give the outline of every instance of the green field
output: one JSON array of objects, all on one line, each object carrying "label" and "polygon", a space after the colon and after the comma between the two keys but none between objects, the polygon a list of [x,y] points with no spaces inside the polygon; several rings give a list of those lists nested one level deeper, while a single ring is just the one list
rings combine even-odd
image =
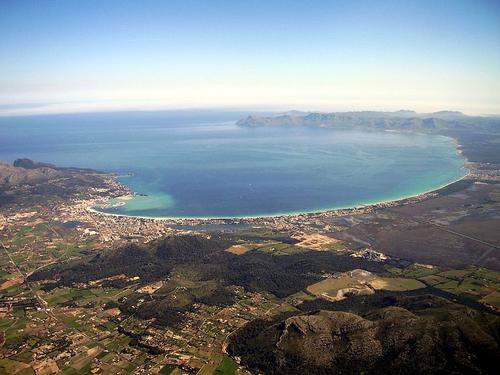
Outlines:
[{"label": "green field", "polygon": [[403,291],[419,289],[425,287],[425,284],[415,279],[396,277],[379,277],[376,275],[360,271],[343,274],[339,277],[325,279],[317,283],[311,285],[307,287],[307,292],[316,295],[326,294],[332,297],[336,297],[339,290],[347,288],[352,288],[357,289],[361,293],[373,293],[373,290],[378,290],[378,289],[394,291]]},{"label": "green field", "polygon": [[331,278],[325,279],[317,283],[311,285],[307,287],[307,291],[315,295],[320,295],[326,293],[331,296],[334,297],[340,289],[355,287],[360,287],[360,282],[352,277],[340,277],[338,278]]},{"label": "green field", "polygon": [[224,357],[221,364],[216,369],[214,374],[219,375],[233,375],[238,367],[238,364],[231,358],[227,356],[224,356]]},{"label": "green field", "polygon": [[168,375],[172,373],[177,367],[176,365],[165,365],[160,371],[159,373],[163,375]]},{"label": "green field", "polygon": [[453,269],[445,270],[435,267],[431,268],[415,265],[403,269],[392,267],[386,269],[391,274],[401,276],[414,278],[426,284],[450,293],[470,298],[491,305],[500,310],[499,292],[500,294],[500,272],[483,268],[473,266],[463,269]]},{"label": "green field", "polygon": [[262,252],[273,255],[278,256],[282,256],[291,255],[303,252],[305,250],[286,243],[276,242],[278,243],[273,243],[268,245],[256,248],[256,250]]},{"label": "green field", "polygon": [[496,309],[500,309],[500,292],[496,291],[484,297],[480,300],[482,302],[490,305],[495,307]]}]

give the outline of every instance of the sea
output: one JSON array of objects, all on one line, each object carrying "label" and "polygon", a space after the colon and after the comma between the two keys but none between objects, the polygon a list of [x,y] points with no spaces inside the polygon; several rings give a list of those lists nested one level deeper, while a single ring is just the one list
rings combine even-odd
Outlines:
[{"label": "sea", "polygon": [[187,218],[230,218],[263,216],[322,211],[331,209],[353,207],[411,196],[438,188],[459,179],[467,173],[464,157],[457,151],[454,141],[444,136],[389,132],[358,131],[299,126],[265,127],[244,127],[236,125],[237,120],[248,115],[246,111],[185,111],[114,112],[35,116],[0,117],[0,160],[11,162],[18,158],[28,158],[58,165],[91,168],[117,174],[119,180],[139,194],[128,200],[112,202],[99,210],[113,214],[146,217]]}]

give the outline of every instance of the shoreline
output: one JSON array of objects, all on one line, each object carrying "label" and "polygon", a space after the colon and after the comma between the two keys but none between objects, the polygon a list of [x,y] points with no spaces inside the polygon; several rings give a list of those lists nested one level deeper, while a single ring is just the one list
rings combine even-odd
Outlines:
[{"label": "shoreline", "polygon": [[[300,212],[280,213],[265,215],[239,216],[215,217],[156,217],[109,213],[96,210],[92,205],[86,208],[87,211],[95,214],[116,217],[134,218],[144,220],[182,222],[189,221],[232,221],[268,219],[289,217],[288,218],[326,214],[333,214],[342,211],[353,211],[361,209],[378,208],[383,205],[391,205],[396,206],[404,204],[405,201],[413,199],[424,200],[427,195],[435,193],[449,186],[465,179],[471,175],[471,170],[467,167],[468,161],[465,157],[464,167],[467,172],[462,176],[452,181],[426,191],[415,194],[393,199],[384,200],[370,203],[360,204],[354,206],[334,207],[310,211]],[[461,154],[461,150],[457,146],[457,152]],[[120,197],[115,197],[115,199],[120,199]],[[459,146],[458,141],[455,145]]]}]

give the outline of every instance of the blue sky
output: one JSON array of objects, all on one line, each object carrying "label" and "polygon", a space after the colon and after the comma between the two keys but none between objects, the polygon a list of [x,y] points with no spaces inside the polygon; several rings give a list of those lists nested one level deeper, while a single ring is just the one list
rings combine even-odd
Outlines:
[{"label": "blue sky", "polygon": [[0,0],[0,114],[50,113],[94,110],[221,107],[230,108],[349,110],[369,109],[392,110],[406,108],[424,111],[451,109],[472,113],[500,113],[500,1],[461,0],[405,1],[249,1],[150,1],[87,1]]}]

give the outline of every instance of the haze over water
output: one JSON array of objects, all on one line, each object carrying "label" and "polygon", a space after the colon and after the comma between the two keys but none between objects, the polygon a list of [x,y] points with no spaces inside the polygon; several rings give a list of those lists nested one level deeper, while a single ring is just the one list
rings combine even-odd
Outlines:
[{"label": "haze over water", "polygon": [[457,179],[466,173],[463,157],[457,153],[453,141],[447,137],[389,132],[365,132],[303,127],[247,128],[236,126],[234,122],[245,114],[208,112],[151,112],[90,114],[17,118],[5,118],[0,120],[0,159],[12,162],[15,158],[25,157],[62,166],[87,167],[122,174],[120,181],[146,196],[138,196],[118,207],[103,209],[109,213],[154,217],[240,217],[316,211],[332,208],[348,207],[399,198],[434,189]]}]

